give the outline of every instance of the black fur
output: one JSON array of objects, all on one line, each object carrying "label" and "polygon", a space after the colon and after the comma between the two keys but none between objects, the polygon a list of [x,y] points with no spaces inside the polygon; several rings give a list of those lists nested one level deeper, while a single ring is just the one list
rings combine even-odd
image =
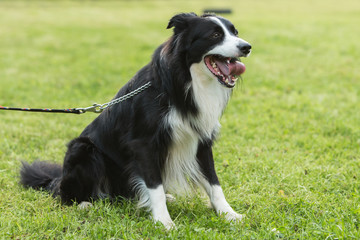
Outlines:
[{"label": "black fur", "polygon": [[27,162],[22,162],[22,168],[20,173],[21,175],[21,184],[27,187],[31,187],[39,190],[42,188],[47,190],[51,190],[51,184],[54,179],[61,178],[62,174],[62,167],[56,164],[51,163],[47,162],[43,162],[35,161],[30,166]]}]

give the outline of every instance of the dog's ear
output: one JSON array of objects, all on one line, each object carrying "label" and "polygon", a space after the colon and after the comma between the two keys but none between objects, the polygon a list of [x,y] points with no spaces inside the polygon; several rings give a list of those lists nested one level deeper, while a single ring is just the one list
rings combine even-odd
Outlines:
[{"label": "dog's ear", "polygon": [[176,15],[171,18],[168,24],[167,29],[174,27],[174,32],[175,34],[179,33],[188,27],[189,21],[191,19],[198,16],[194,13],[182,13]]}]

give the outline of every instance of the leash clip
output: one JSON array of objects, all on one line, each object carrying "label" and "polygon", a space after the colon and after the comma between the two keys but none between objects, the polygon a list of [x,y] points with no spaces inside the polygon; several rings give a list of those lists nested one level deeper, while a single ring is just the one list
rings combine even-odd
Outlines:
[{"label": "leash clip", "polygon": [[92,106],[84,108],[76,108],[76,110],[77,110],[81,113],[91,112],[96,113],[100,113],[104,110],[103,105],[95,103]]}]

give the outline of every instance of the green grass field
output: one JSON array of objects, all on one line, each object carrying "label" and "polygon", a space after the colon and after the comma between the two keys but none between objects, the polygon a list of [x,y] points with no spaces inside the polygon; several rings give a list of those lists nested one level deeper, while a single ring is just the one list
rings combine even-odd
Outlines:
[{"label": "green grass field", "polygon": [[360,239],[360,71],[358,65],[360,57],[360,2],[356,0],[315,0],[293,1],[281,0],[235,1],[142,1],[100,2],[90,1],[68,2],[0,1],[0,106],[68,108],[88,106],[95,102],[101,103],[109,101],[121,86],[149,61],[155,48],[170,36],[172,30],[166,30],[167,22],[175,13],[193,11],[199,13],[207,7],[231,7],[235,13],[225,16],[237,26],[241,36],[253,45],[252,57],[243,60],[248,68],[241,83],[236,89],[222,120],[221,136],[214,148],[217,172],[229,202],[237,212],[247,214],[243,223],[229,224],[207,208],[203,197],[181,198],[167,206],[178,228],[167,233],[160,224],[155,227],[146,211],[136,209],[135,203],[124,201],[111,204],[106,200],[96,202],[90,210],[80,210],[75,206],[64,206],[47,194],[19,187],[20,160],[34,161],[40,159],[62,162],[67,143],[97,116],[91,113],[80,115],[10,112],[0,111],[0,239],[264,239]]}]

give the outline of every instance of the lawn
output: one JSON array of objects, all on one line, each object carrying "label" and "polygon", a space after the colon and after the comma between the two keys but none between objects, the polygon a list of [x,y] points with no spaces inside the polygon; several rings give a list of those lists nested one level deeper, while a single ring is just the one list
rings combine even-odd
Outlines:
[{"label": "lawn", "polygon": [[149,61],[155,48],[170,36],[172,30],[166,30],[167,22],[174,13],[193,11],[199,13],[207,7],[231,7],[234,13],[225,16],[237,26],[241,37],[253,44],[252,56],[243,60],[247,67],[242,83],[238,85],[221,121],[223,131],[213,150],[217,172],[229,202],[237,212],[247,214],[243,223],[229,224],[205,206],[206,198],[200,195],[192,198],[179,198],[167,206],[178,228],[167,232],[159,225],[154,226],[147,211],[136,209],[136,204],[129,201],[119,201],[111,205],[108,200],[94,202],[94,207],[88,210],[80,210],[75,206],[65,206],[45,193],[23,188],[18,185],[20,161],[40,159],[62,162],[67,143],[97,116],[91,113],[81,115],[13,112],[0,111],[0,239],[266,239],[360,239],[360,71],[358,66],[360,55],[360,2],[356,0],[315,0],[293,1],[281,0],[235,1],[84,1],[75,2],[61,1],[0,1],[0,106],[69,108],[88,106],[95,102],[101,103],[109,101],[121,86]]}]

